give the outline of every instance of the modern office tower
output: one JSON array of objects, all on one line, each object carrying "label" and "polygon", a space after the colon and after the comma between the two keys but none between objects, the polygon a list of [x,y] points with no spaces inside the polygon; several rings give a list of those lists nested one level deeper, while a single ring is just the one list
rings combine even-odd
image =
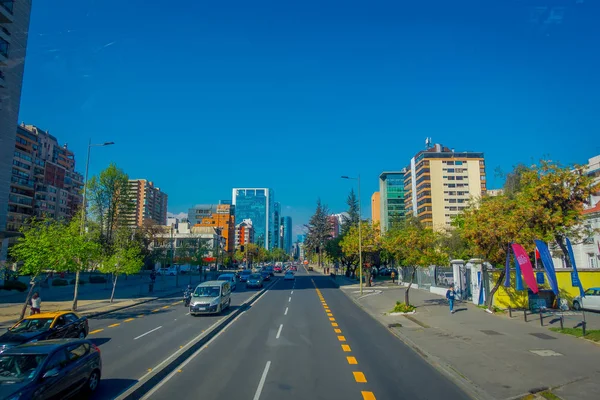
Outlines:
[{"label": "modern office tower", "polygon": [[233,188],[232,195],[232,202],[235,207],[235,217],[236,221],[241,221],[245,219],[251,219],[253,224],[255,241],[256,244],[269,250],[272,246],[273,241],[274,213],[275,206],[273,189],[265,188]]},{"label": "modern office tower", "polygon": [[380,201],[381,197],[380,196],[380,192],[374,192],[371,198],[371,220],[373,224],[378,223],[380,223],[381,219]]},{"label": "modern office tower", "polygon": [[380,225],[382,233],[386,231],[395,223],[399,223],[403,221],[405,217],[404,192],[405,194],[404,181],[406,170],[398,171],[382,172],[379,177],[380,211]]},{"label": "modern office tower", "polygon": [[[468,206],[470,201],[476,201],[486,194],[486,180],[484,154],[480,152],[456,152],[452,149],[436,144],[418,153],[412,158],[404,176],[405,198],[405,209],[407,214],[411,213],[427,226],[437,229],[445,229],[451,226],[452,219]],[[428,138],[427,145],[431,143]]]},{"label": "modern office tower", "polygon": [[216,228],[225,241],[224,248],[227,253],[232,254],[235,246],[236,227],[235,222],[235,207],[226,201],[220,201],[219,204],[203,204],[195,206],[188,211],[188,218],[192,227],[211,227]]},{"label": "modern office tower", "polygon": [[282,233],[281,226],[281,204],[278,202],[274,202],[273,223],[271,229],[271,244],[270,249],[282,247],[281,240]]},{"label": "modern office tower", "polygon": [[154,223],[160,225],[166,225],[167,221],[167,210],[168,196],[157,187],[152,182],[145,179],[134,179],[129,181],[129,196],[132,202],[132,209],[127,212],[126,218],[130,226],[142,226],[147,223]]},{"label": "modern office tower", "polygon": [[291,254],[292,250],[292,218],[288,216],[282,218],[283,234],[283,248],[287,254]]}]

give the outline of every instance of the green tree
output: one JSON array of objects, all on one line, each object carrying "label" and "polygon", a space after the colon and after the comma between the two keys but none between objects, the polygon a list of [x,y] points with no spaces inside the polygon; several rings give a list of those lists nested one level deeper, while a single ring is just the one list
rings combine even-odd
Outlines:
[{"label": "green tree", "polygon": [[347,198],[346,203],[348,206],[347,212],[348,216],[344,215],[342,220],[342,234],[346,233],[352,226],[357,226],[360,219],[359,210],[359,203],[355,193],[352,188]]},{"label": "green tree", "polygon": [[[378,224],[373,225],[362,220],[361,225],[362,244],[363,262],[369,265],[378,264],[379,258],[379,254],[382,249],[381,231]],[[342,251],[347,257],[355,260],[359,258],[359,227],[358,224],[355,226],[351,226],[348,231],[341,240],[340,244]],[[366,285],[370,286],[371,268],[363,268],[363,274],[366,278]]]},{"label": "green tree", "polygon": [[54,270],[61,265],[60,260],[56,251],[57,247],[56,244],[59,239],[60,233],[60,227],[57,221],[49,219],[32,219],[27,226],[23,227],[21,231],[23,235],[10,249],[10,254],[14,260],[20,263],[20,273],[24,275],[31,275],[30,289],[28,293],[20,315],[20,320],[25,316],[26,309],[36,284],[36,279],[44,270]]},{"label": "green tree", "polygon": [[329,219],[329,211],[327,206],[322,204],[320,198],[317,201],[317,206],[315,212],[306,226],[308,230],[305,242],[305,247],[309,254],[317,253],[319,267],[322,267],[322,255],[326,242],[331,239],[332,224]]}]

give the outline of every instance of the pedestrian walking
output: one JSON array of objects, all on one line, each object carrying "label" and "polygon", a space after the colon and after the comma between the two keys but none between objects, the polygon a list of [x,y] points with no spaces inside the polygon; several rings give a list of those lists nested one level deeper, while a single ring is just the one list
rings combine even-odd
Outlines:
[{"label": "pedestrian walking", "polygon": [[446,293],[446,298],[448,299],[450,311],[453,314],[455,312],[453,307],[454,305],[455,294],[454,285],[452,284],[451,283],[450,287]]},{"label": "pedestrian walking", "polygon": [[38,292],[35,292],[32,297],[30,301],[31,307],[31,315],[38,314],[40,313],[41,305],[41,297],[40,297]]},{"label": "pedestrian walking", "polygon": [[391,279],[393,284],[395,284],[395,280],[396,276],[394,271],[392,271],[391,274]]}]

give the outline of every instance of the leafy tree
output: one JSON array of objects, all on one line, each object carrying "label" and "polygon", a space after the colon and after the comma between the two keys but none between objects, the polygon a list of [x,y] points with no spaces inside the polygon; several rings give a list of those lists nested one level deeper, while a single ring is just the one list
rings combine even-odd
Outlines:
[{"label": "leafy tree", "polygon": [[276,261],[285,261],[289,258],[287,254],[284,249],[280,248],[274,248],[270,253],[269,258]]},{"label": "leafy tree", "polygon": [[[379,254],[382,249],[382,244],[379,224],[371,224],[362,220],[361,225],[363,264],[371,265],[378,264],[379,258]],[[357,260],[359,256],[359,229],[358,224],[351,227],[340,242],[341,249],[346,256]],[[366,277],[366,285],[370,287],[370,280],[371,272],[370,268],[363,268],[363,273]]]},{"label": "leafy tree", "polygon": [[32,219],[28,225],[23,227],[21,231],[23,235],[10,249],[10,253],[14,260],[20,263],[20,273],[26,275],[31,274],[31,285],[20,315],[20,320],[25,316],[26,309],[36,284],[36,279],[44,270],[53,270],[60,266],[60,260],[57,256],[56,248],[56,244],[59,239],[60,233],[59,223],[51,219]]},{"label": "leafy tree", "polygon": [[322,204],[320,199],[318,199],[316,210],[306,226],[308,230],[305,242],[305,248],[309,254],[317,253],[318,257],[318,263],[319,267],[322,267],[322,255],[324,247],[327,241],[331,239],[332,224],[329,219],[329,211],[327,206]]}]

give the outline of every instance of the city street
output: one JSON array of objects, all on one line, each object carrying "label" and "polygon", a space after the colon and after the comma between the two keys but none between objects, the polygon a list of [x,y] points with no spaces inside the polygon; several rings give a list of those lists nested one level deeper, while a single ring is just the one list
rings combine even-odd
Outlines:
[{"label": "city street", "polygon": [[[147,399],[198,399],[201,393],[202,399],[377,399],[405,398],[410,399],[431,399],[435,398],[464,399],[468,398],[464,393],[345,296],[328,277],[314,274],[308,275],[303,269],[294,281],[277,280],[269,290],[209,343],[146,394]],[[140,374],[152,363],[147,361],[147,353],[166,343],[177,348],[176,338],[184,342],[205,326],[202,318],[184,322],[172,336],[162,329],[146,340],[147,348],[134,347],[129,366],[121,365],[116,373],[110,372],[108,351],[102,354],[106,360],[105,375],[118,376],[136,365]],[[148,316],[144,328],[127,334],[128,339],[164,322],[154,321],[155,316]],[[157,339],[162,335],[170,336],[164,339]],[[117,348],[109,357],[116,356]],[[153,341],[160,340],[162,345]]]}]

